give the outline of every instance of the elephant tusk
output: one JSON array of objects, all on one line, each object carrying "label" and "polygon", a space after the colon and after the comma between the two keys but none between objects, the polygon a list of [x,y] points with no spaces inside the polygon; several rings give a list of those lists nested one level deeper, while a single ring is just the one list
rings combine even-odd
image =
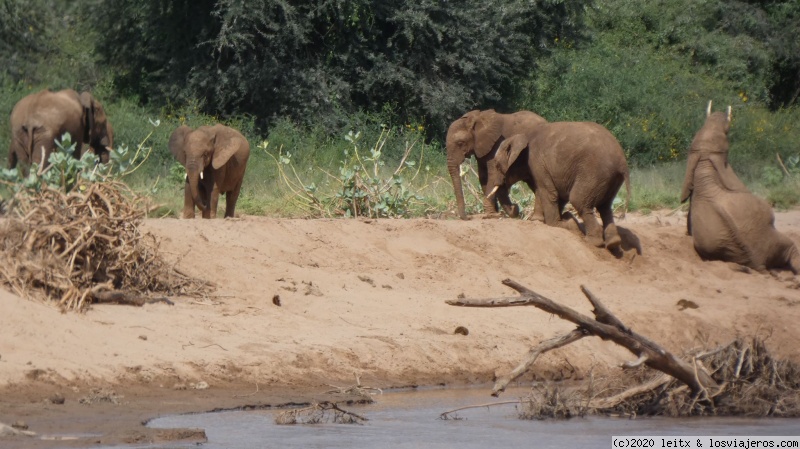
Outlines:
[{"label": "elephant tusk", "polygon": [[39,169],[37,175],[40,176],[44,173],[44,168],[46,164],[45,158],[46,154],[46,151],[44,146],[42,144],[41,149],[42,155]]},{"label": "elephant tusk", "polygon": [[185,174],[185,182],[188,182],[188,174],[189,173]]},{"label": "elephant tusk", "polygon": [[730,122],[732,118],[732,110],[730,104],[727,109],[727,118],[728,122]]},{"label": "elephant tusk", "polygon": [[201,170],[200,175],[200,179],[203,180],[203,173]]},{"label": "elephant tusk", "polygon": [[499,186],[495,186],[490,193],[486,195],[486,197],[487,199],[492,198],[499,188]]},{"label": "elephant tusk", "polygon": [[707,107],[707,117],[711,115],[712,103],[713,100],[710,100]]}]

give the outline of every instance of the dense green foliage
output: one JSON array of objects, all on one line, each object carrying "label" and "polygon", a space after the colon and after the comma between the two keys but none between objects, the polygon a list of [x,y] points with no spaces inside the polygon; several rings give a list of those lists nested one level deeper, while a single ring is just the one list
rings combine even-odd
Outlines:
[{"label": "dense green foliage", "polygon": [[[738,173],[756,192],[785,208],[800,201],[798,164],[800,135],[800,3],[795,0],[658,0],[649,2],[573,0],[419,1],[321,0],[174,0],[0,0],[0,113],[7,114],[19,98],[40,88],[91,90],[105,105],[115,129],[115,142],[134,148],[144,141],[154,149],[144,167],[131,176],[133,182],[173,210],[179,207],[181,185],[165,143],[179,124],[194,126],[222,121],[245,132],[253,149],[241,202],[243,212],[293,214],[281,195],[291,196],[275,162],[279,152],[290,153],[294,167],[310,167],[300,176],[304,183],[335,194],[345,176],[339,171],[352,155],[348,131],[359,132],[366,148],[377,143],[386,128],[392,130],[381,156],[388,172],[374,178],[388,180],[410,142],[417,142],[412,159],[426,168],[417,186],[427,199],[413,213],[445,208],[453,196],[442,160],[445,127],[462,113],[473,108],[530,109],[550,120],[588,120],[604,124],[620,140],[637,172],[634,176],[635,207],[676,206],[685,156],[694,133],[701,126],[706,103],[711,98],[719,109],[732,104],[731,157]],[[7,148],[9,127],[1,126],[0,147]],[[481,207],[478,191],[468,195],[471,209]],[[529,202],[527,188],[517,188],[517,201]]]},{"label": "dense green foliage", "polygon": [[[734,119],[752,121],[754,116],[765,119],[763,108],[775,110],[795,103],[797,97],[786,93],[800,87],[800,77],[785,76],[793,70],[800,76],[800,61],[787,56],[788,48],[797,48],[798,34],[786,34],[784,26],[791,22],[795,28],[800,27],[800,7],[797,2],[770,2],[765,6],[732,0],[630,2],[625,0],[610,0],[598,4],[587,17],[587,28],[592,30],[591,38],[583,42],[559,41],[551,57],[541,61],[527,82],[520,104],[541,114],[551,120],[589,120],[604,124],[617,136],[634,164],[645,165],[684,157],[695,131],[702,123],[705,103],[712,98],[720,109],[729,103],[734,109]],[[739,125],[734,125],[732,139],[751,154],[764,145],[758,132],[742,133]],[[790,138],[770,150],[783,152],[796,151],[795,143],[800,137],[800,128],[781,130]],[[761,157],[775,157],[764,153]]]},{"label": "dense green foliage", "polygon": [[440,133],[457,114],[476,106],[490,104],[508,108],[515,82],[525,75],[535,59],[545,53],[549,41],[558,36],[574,36],[583,12],[583,1],[546,0],[534,3],[521,0],[501,0],[489,3],[479,0],[466,0],[452,4],[438,0],[392,1],[353,0],[299,1],[184,0],[165,2],[154,0],[119,0],[98,2],[97,28],[105,37],[98,47],[109,64],[120,70],[115,80],[121,89],[158,104],[199,100],[205,112],[254,115],[262,125],[285,115],[306,124],[330,121],[334,128],[342,125],[347,115],[358,111],[389,112],[392,119],[425,121]]}]

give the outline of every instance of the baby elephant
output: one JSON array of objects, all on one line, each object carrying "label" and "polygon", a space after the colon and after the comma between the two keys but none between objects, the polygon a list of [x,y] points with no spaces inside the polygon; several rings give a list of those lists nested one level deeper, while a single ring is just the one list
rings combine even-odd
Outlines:
[{"label": "baby elephant", "polygon": [[221,193],[226,195],[226,206],[225,217],[233,217],[236,205],[250,152],[249,144],[243,135],[236,130],[220,124],[212,126],[202,126],[194,130],[185,125],[178,128],[172,133],[169,142],[169,150],[186,169],[186,179],[184,201],[183,218],[195,218],[195,206],[201,210],[203,218],[216,218],[218,200]]},{"label": "baby elephant", "polygon": [[689,201],[688,232],[692,236],[695,250],[704,259],[732,262],[761,271],[771,268],[788,268],[797,275],[800,270],[800,251],[790,239],[775,229],[773,210],[766,201],[752,194],[735,174],[728,161],[729,144],[727,135],[729,130],[731,115],[729,106],[727,114],[720,112],[711,113],[711,102],[709,102],[705,124],[697,133],[692,142],[680,202]]},{"label": "baby elephant", "polygon": [[[612,204],[624,181],[630,198],[629,172],[624,152],[615,137],[601,125],[589,122],[553,122],[538,125],[525,135],[517,134],[501,142],[494,160],[501,178],[489,181],[495,186],[500,184],[510,171],[515,162],[525,164],[533,179],[535,198],[534,218],[552,226],[569,227],[569,221],[562,218],[562,211],[567,202],[571,203],[583,221],[587,238],[593,245],[613,250],[621,245],[622,241],[614,223]],[[603,225],[599,226],[595,214],[595,208],[600,215]]]}]

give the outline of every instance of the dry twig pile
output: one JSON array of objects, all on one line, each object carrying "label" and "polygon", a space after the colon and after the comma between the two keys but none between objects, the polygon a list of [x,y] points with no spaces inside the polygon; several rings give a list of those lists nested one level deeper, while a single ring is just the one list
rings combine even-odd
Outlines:
[{"label": "dry twig pile", "polygon": [[202,294],[208,290],[208,285],[179,273],[157,254],[158,243],[153,235],[140,233],[139,226],[146,213],[143,203],[125,184],[117,182],[91,184],[68,193],[48,187],[37,193],[18,193],[10,202],[11,214],[0,223],[0,280],[21,297],[56,300],[63,310],[83,310],[92,302],[117,302],[139,305],[153,300],[147,296],[156,293],[169,295],[178,294]]}]

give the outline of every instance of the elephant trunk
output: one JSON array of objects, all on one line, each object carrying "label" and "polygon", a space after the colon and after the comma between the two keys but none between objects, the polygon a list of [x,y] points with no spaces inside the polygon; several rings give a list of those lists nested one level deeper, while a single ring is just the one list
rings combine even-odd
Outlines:
[{"label": "elephant trunk", "polygon": [[187,165],[187,176],[191,195],[194,203],[201,211],[205,211],[207,207],[199,192],[200,171],[198,169],[198,164],[195,162],[189,162]]},{"label": "elephant trunk", "polygon": [[452,182],[456,199],[458,215],[461,219],[466,220],[467,218],[465,209],[465,205],[460,174],[460,164],[452,163],[448,162],[448,169]]}]

